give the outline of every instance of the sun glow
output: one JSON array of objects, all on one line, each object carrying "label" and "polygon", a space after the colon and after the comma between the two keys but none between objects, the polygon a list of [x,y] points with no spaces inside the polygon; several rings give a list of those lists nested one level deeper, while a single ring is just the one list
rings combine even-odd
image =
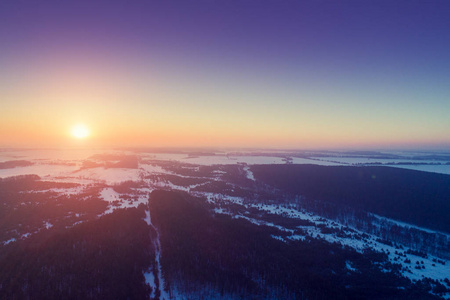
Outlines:
[{"label": "sun glow", "polygon": [[83,124],[78,124],[74,126],[73,126],[71,130],[71,135],[76,138],[79,139],[83,139],[89,136],[90,132],[88,128]]}]

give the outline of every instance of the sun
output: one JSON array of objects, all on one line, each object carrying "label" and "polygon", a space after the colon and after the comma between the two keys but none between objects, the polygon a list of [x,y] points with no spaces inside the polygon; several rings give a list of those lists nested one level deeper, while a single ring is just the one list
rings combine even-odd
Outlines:
[{"label": "sun", "polygon": [[74,126],[73,126],[71,130],[71,135],[75,138],[79,139],[83,139],[89,136],[90,134],[90,132],[88,128],[83,124],[78,124]]}]

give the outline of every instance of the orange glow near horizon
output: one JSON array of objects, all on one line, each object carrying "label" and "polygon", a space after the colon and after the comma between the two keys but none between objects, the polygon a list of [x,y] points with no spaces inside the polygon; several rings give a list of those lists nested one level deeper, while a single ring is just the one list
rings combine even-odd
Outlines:
[{"label": "orange glow near horizon", "polygon": [[[219,74],[213,79],[201,73],[180,77],[162,69],[158,73],[155,67],[117,66],[113,68],[106,62],[61,60],[46,64],[49,59],[38,59],[41,63],[21,71],[27,76],[18,76],[16,80],[0,92],[0,97],[4,100],[0,114],[0,147],[136,147],[230,147],[320,149],[357,148],[450,147],[446,115],[447,109],[434,110],[422,102],[412,103],[411,110],[398,114],[405,110],[401,103],[377,101],[390,95],[324,93],[319,89],[303,87],[297,88],[268,83],[261,79],[254,79],[248,82],[237,80],[220,80],[225,75]],[[364,103],[360,98],[371,99]],[[86,123],[76,125],[81,120]]]},{"label": "orange glow near horizon", "polygon": [[[72,128],[69,135],[66,130],[58,130],[54,128],[71,128],[61,123],[53,122],[44,123],[39,126],[22,126],[15,124],[9,128],[1,126],[0,131],[1,139],[4,147],[77,147],[81,146],[92,147],[229,147],[274,148],[321,149],[360,148],[368,149],[373,148],[399,148],[406,147],[411,148],[430,145],[439,146],[440,136],[430,137],[421,140],[405,139],[398,133],[393,133],[388,136],[381,137],[369,132],[366,136],[359,132],[331,132],[327,133],[318,129],[299,132],[292,129],[278,132],[262,125],[259,130],[245,125],[240,130],[209,125],[202,129],[196,124],[169,124],[165,127],[163,122],[158,126],[159,120],[130,124],[124,120],[104,119],[99,123],[92,123],[91,128],[81,127]],[[309,124],[301,124],[302,128],[313,127]]]}]

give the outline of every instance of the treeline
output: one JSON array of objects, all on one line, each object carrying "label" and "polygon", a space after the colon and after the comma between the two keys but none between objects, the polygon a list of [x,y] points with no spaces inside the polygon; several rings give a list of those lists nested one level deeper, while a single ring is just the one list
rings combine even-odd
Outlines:
[{"label": "treeline", "polygon": [[150,227],[143,221],[145,215],[143,209],[118,210],[97,220],[84,223],[73,228],[60,231],[45,231],[22,241],[9,244],[0,249],[0,299],[148,299],[151,289],[145,282],[143,272],[147,270],[154,261],[154,249],[152,248]]},{"label": "treeline", "polygon": [[423,230],[406,225],[402,226],[393,220],[375,216],[372,214],[362,210],[340,205],[336,203],[315,200],[297,196],[293,198],[287,197],[285,198],[281,197],[278,204],[294,208],[298,210],[305,210],[335,221],[339,223],[379,237],[384,240],[389,241],[390,245],[400,244],[410,248],[443,258],[450,259],[450,235],[438,232],[432,232],[427,230]]},{"label": "treeline", "polygon": [[70,188],[80,186],[76,183],[46,181],[41,179],[38,175],[31,174],[29,175],[22,175],[4,178],[0,178],[0,193],[3,197],[0,198],[1,201],[5,201],[5,199],[10,193],[37,191],[45,190],[53,188]]},{"label": "treeline", "polygon": [[[422,288],[412,284],[406,279],[399,276],[398,270],[387,261],[386,254],[368,251],[362,255],[349,248],[344,248],[338,244],[332,244],[316,239],[308,238],[304,241],[292,241],[285,243],[271,237],[282,234],[275,228],[255,225],[245,220],[237,219],[224,215],[215,215],[205,208],[204,202],[187,194],[178,192],[154,191],[150,198],[150,207],[152,222],[159,230],[162,249],[162,268],[168,290],[197,299],[205,299],[222,296],[228,299],[387,299],[404,299],[408,298],[435,299]],[[386,273],[379,270],[384,265],[393,271]],[[351,271],[348,267],[349,262],[357,272]]]},{"label": "treeline", "polygon": [[23,160],[11,160],[13,161],[0,162],[0,169],[6,169],[18,167],[22,167],[29,166],[33,165],[33,163],[29,161]]},{"label": "treeline", "polygon": [[306,198],[350,207],[357,210],[362,210],[405,222],[428,228],[450,233],[450,220],[448,216],[450,212],[450,175],[438,174],[388,167],[363,167],[300,165],[257,165],[251,167],[255,177],[262,182],[287,193],[293,197],[300,195]]}]

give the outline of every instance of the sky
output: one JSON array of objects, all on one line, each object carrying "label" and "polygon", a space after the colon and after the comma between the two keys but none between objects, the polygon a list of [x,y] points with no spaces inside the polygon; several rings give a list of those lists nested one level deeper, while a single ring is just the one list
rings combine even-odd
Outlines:
[{"label": "sky", "polygon": [[[55,147],[78,146],[109,147],[217,147],[315,149],[450,149],[450,1],[330,1],[207,0],[195,1],[91,1],[1,0],[0,5],[0,147]],[[78,140],[70,133],[77,124],[85,125],[91,135]]]}]

